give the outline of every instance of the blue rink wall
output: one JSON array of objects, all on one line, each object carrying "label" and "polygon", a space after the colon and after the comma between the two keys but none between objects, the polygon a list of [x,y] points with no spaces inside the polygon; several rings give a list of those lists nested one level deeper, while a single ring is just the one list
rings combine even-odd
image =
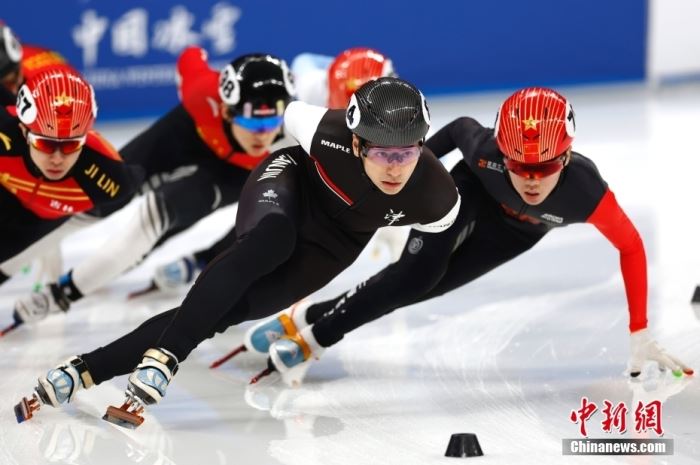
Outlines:
[{"label": "blue rink wall", "polygon": [[334,55],[346,48],[359,45],[372,46],[391,56],[400,75],[416,83],[426,94],[448,93],[533,85],[556,85],[643,79],[645,72],[647,24],[647,0],[534,0],[527,2],[512,0],[474,1],[470,0],[396,1],[358,0],[349,3],[323,0],[268,1],[260,0],[202,0],[186,2],[181,0],[115,1],[98,0],[36,0],[32,2],[7,2],[0,14],[25,43],[50,47],[60,52],[89,78],[96,88],[101,119],[161,114],[176,102],[173,64],[182,48],[195,42],[206,48],[215,67],[237,55],[257,51],[268,51],[291,61],[298,53],[307,52]]}]

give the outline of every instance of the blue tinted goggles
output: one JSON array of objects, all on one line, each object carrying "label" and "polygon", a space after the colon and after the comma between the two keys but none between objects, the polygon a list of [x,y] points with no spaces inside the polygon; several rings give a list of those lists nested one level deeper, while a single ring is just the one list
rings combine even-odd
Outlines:
[{"label": "blue tinted goggles", "polygon": [[234,123],[250,131],[257,132],[266,132],[273,131],[281,127],[283,123],[283,116],[257,117],[250,117],[236,116],[232,119]]}]

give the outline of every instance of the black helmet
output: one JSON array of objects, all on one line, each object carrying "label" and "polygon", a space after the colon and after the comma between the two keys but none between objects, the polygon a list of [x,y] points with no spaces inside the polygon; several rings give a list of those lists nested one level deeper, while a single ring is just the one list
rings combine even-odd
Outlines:
[{"label": "black helmet", "polygon": [[282,116],[287,105],[292,99],[295,93],[291,75],[286,62],[282,59],[269,54],[249,54],[241,56],[234,60],[221,71],[219,82],[219,94],[223,102],[229,109],[231,116],[238,115],[246,117],[259,117]]},{"label": "black helmet", "polygon": [[0,78],[1,78],[13,71],[15,71],[19,69],[22,56],[22,47],[10,28],[6,25],[0,23]]},{"label": "black helmet", "polygon": [[346,112],[346,123],[348,128],[359,137],[375,144],[391,146],[401,146],[410,145],[422,140],[428,132],[430,124],[429,112],[423,95],[416,87],[404,80],[394,77],[383,77],[363,84],[352,96]]}]

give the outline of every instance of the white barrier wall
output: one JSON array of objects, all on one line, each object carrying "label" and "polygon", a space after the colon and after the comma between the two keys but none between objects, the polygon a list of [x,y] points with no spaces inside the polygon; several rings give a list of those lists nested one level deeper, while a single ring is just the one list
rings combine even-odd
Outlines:
[{"label": "white barrier wall", "polygon": [[687,78],[700,78],[700,0],[649,0],[649,23],[647,77],[651,82],[657,84]]}]

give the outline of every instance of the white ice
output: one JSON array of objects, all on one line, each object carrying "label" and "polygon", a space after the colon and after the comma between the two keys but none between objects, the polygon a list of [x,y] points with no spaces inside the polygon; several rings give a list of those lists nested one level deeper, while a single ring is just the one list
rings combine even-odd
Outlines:
[{"label": "white ice", "polygon": [[[131,330],[143,320],[180,303],[182,294],[126,302],[125,294],[146,284],[155,266],[217,239],[235,218],[230,207],[205,220],[149,257],[143,264],[106,289],[76,305],[66,316],[55,316],[31,328],[21,328],[0,340],[0,464],[284,464],[288,465],[473,463],[496,464],[692,464],[700,461],[700,387],[694,378],[680,380],[647,367],[639,382],[630,382],[624,373],[629,355],[628,315],[616,250],[591,225],[576,225],[552,232],[530,252],[467,286],[441,298],[403,309],[350,334],[312,366],[302,387],[287,390],[274,375],[252,389],[246,383],[264,364],[264,357],[243,354],[215,371],[207,364],[240,343],[246,324],[204,343],[183,363],[161,404],[147,410],[145,423],[136,431],[124,430],[100,419],[108,405],[121,403],[127,379],[120,377],[77,395],[75,402],[61,409],[42,408],[32,420],[17,426],[11,406],[31,391],[38,376],[70,355],[89,351]],[[644,238],[649,262],[649,314],[651,331],[662,345],[697,370],[700,366],[700,312],[689,304],[694,286],[700,282],[700,209],[700,84],[653,90],[640,85],[563,88],[577,110],[576,150],[593,159]],[[602,407],[603,401],[625,402],[631,411],[638,401],[663,400],[662,421],[665,438],[674,440],[673,456],[562,456],[562,438],[579,438],[578,425],[569,420],[570,411],[580,408],[583,395]],[[435,128],[461,115],[472,115],[489,126],[506,91],[457,97],[437,97],[430,100]],[[129,216],[127,210],[69,239],[63,246],[67,266],[76,263],[101,244]],[[389,257],[386,249],[375,258],[368,253],[318,294],[330,298],[384,267]],[[11,323],[12,303],[32,288],[32,271],[3,285],[0,297],[0,322]],[[476,433],[485,455],[480,458],[444,458],[451,433]],[[627,415],[628,432],[621,436],[602,432],[600,410],[587,423],[590,438],[657,438],[656,433],[634,434],[634,413]],[[103,125],[99,128],[119,147],[149,121]]]}]

